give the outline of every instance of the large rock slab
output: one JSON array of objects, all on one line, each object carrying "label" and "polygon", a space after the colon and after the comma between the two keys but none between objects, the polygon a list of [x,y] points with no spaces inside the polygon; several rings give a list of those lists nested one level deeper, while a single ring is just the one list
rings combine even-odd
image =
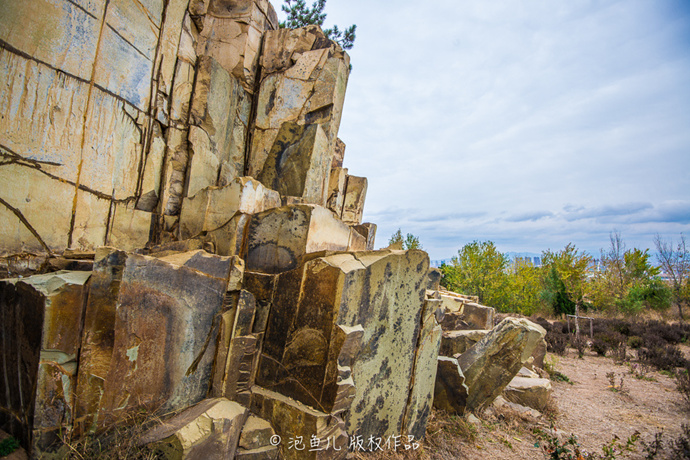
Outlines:
[{"label": "large rock slab", "polygon": [[63,272],[0,281],[0,311],[2,343],[0,358],[3,364],[4,378],[0,379],[0,423],[8,428],[25,446],[29,446],[33,456],[37,458],[59,449],[62,439],[69,439],[74,413],[74,391],[77,379],[77,360],[81,345],[81,322],[83,317],[86,291],[85,285],[91,272]]},{"label": "large rock slab", "polygon": [[471,411],[482,410],[492,403],[519,371],[523,362],[528,359],[541,339],[545,336],[546,332],[542,327],[526,319],[506,318],[482,339],[466,352],[459,357],[458,362],[465,376],[469,394],[467,402],[467,409]]},{"label": "large rock slab", "polygon": [[[423,312],[425,297],[425,280],[429,262],[426,253],[417,250],[405,251],[385,250],[347,254],[336,254],[313,258],[296,269],[279,275],[276,281],[256,384],[281,392],[326,413],[343,412],[349,435],[378,436],[401,435],[405,428],[418,433],[416,422],[424,417],[425,391],[431,391],[423,381],[434,371],[425,367],[426,357],[437,353],[439,331]],[[362,350],[357,353],[347,343],[357,335],[361,335]],[[414,390],[416,400],[405,424],[411,386]],[[422,334],[422,318],[427,318],[425,330]],[[416,352],[420,357],[415,366]]]},{"label": "large rock slab", "polygon": [[252,412],[262,418],[270,421],[280,439],[280,447],[282,455],[286,460],[317,459],[342,459],[346,457],[348,450],[348,436],[343,421],[338,417],[319,411],[286,396],[260,387],[256,385],[252,390]]},{"label": "large rock slab", "polygon": [[230,275],[233,268],[232,258],[215,256],[199,251],[174,255],[168,260],[127,253],[111,248],[103,248],[97,251],[86,309],[78,374],[75,424],[80,434],[99,429],[138,410],[177,410],[201,401],[208,391],[216,349],[217,318],[222,309]]},{"label": "large rock slab", "polygon": [[249,413],[248,409],[235,402],[230,401],[224,398],[214,398],[205,400],[164,422],[159,426],[145,433],[140,440],[141,444],[151,444],[157,454],[167,459],[193,460],[197,459],[224,460],[234,458],[241,432]]},{"label": "large rock slab", "polygon": [[246,266],[248,270],[270,273],[277,273],[293,269],[298,265],[305,254],[328,250],[335,251],[347,250],[350,240],[351,229],[335,217],[332,212],[323,207],[312,205],[290,205],[271,209],[252,216],[248,232],[248,239],[246,247]]}]

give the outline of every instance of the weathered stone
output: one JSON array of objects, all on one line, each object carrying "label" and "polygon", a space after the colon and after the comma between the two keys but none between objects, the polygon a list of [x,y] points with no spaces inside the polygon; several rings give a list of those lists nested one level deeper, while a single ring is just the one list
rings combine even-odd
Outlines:
[{"label": "weathered stone", "polygon": [[151,212],[155,211],[160,195],[160,190],[165,151],[165,141],[160,124],[155,121],[152,126],[152,132],[149,144],[149,150],[146,155],[143,176],[142,175],[141,195],[138,200],[136,208],[140,210]]},{"label": "weathered stone", "polygon": [[244,449],[239,446],[236,452],[235,460],[278,460],[280,457],[280,450],[278,446],[267,445],[269,446],[248,450]]},{"label": "weathered stone", "polygon": [[87,272],[68,272],[64,271],[20,279],[0,280],[0,312],[2,324],[1,332],[3,345],[0,351],[0,358],[4,364],[4,378],[0,379],[0,424],[9,428],[13,435],[30,448],[33,459],[58,449],[63,439],[69,439],[74,415],[74,390],[76,386],[77,359],[81,345],[80,328],[84,310],[85,284],[91,274]]},{"label": "weathered stone", "polygon": [[239,442],[239,447],[247,450],[256,449],[268,446],[271,444],[271,438],[275,433],[269,422],[259,417],[250,415],[244,425]]},{"label": "weathered stone", "polygon": [[140,408],[171,410],[180,409],[200,401],[207,394],[217,344],[211,338],[217,334],[217,316],[222,307],[232,263],[231,259],[200,253],[173,256],[181,265],[176,265],[161,259],[127,253],[109,248],[103,248],[97,251],[85,315],[76,399],[76,425],[79,433],[85,433],[122,419]]},{"label": "weathered stone", "polygon": [[338,216],[342,216],[342,210],[344,202],[344,195],[347,176],[347,168],[331,168],[328,187],[328,194],[326,206]]},{"label": "weathered stone", "polygon": [[183,200],[180,216],[180,236],[184,239],[199,235],[202,232],[211,232],[224,226],[238,213],[247,214],[252,214],[280,206],[280,198],[277,192],[264,187],[262,183],[252,177],[242,177],[234,180],[228,185],[224,187],[208,187],[202,190],[194,196]]},{"label": "weathered stone", "polygon": [[541,411],[548,405],[548,401],[552,392],[552,387],[549,379],[525,377],[514,377],[505,388],[502,393],[505,399],[511,402],[532,408]]},{"label": "weathered stone", "polygon": [[367,251],[367,241],[365,237],[352,226],[350,229],[350,236],[347,249],[349,251]]},{"label": "weathered stone", "polygon": [[[281,453],[286,460],[317,459],[342,459],[346,457],[348,442],[348,434],[345,430],[343,421],[338,417],[321,412],[281,394],[256,386],[252,390],[252,412],[265,419],[271,421],[276,432],[283,441],[280,445]],[[310,442],[313,436],[319,441],[316,448],[321,450],[312,450]]]},{"label": "weathered stone", "polygon": [[235,452],[242,428],[248,416],[248,409],[236,403],[223,398],[215,398],[205,400],[164,422],[159,426],[145,433],[139,441],[142,444],[151,444],[158,454],[168,459],[193,460],[197,459],[222,460],[234,458]]},{"label": "weathered stone", "polygon": [[452,357],[458,354],[463,354],[490,332],[489,331],[483,330],[454,330],[450,331],[444,331],[439,354],[443,356]]},{"label": "weathered stone", "polygon": [[241,253],[246,246],[249,225],[251,218],[250,214],[236,213],[226,224],[216,229],[209,232],[201,238],[204,242],[204,244],[213,247],[213,252],[217,254],[226,256],[243,254]]},{"label": "weathered stone", "polygon": [[256,309],[254,323],[253,333],[265,332],[271,305],[275,294],[277,275],[267,274],[257,272],[245,271],[244,288],[254,295],[256,302]]},{"label": "weathered stone", "polygon": [[139,248],[144,247],[149,240],[153,217],[152,213],[135,209],[133,203],[128,205],[124,204],[115,204],[112,219],[111,227],[107,237],[107,244],[121,249],[130,251]]},{"label": "weathered stone", "polygon": [[233,1],[223,0],[211,0],[208,5],[207,12],[204,17],[197,51],[199,55],[207,55],[216,59],[225,70],[239,80],[247,91],[253,91],[256,77],[262,33],[266,30],[277,29],[278,25],[277,17],[272,5],[266,1],[246,0]]},{"label": "weathered stone", "polygon": [[[501,409],[506,408],[523,415],[528,415],[535,418],[541,418],[542,414],[538,410],[519,404],[508,401],[502,396],[497,396],[492,405],[493,408]],[[553,432],[555,436],[561,437],[562,433],[557,430],[547,430]]]},{"label": "weathered stone", "polygon": [[437,362],[438,367],[436,377],[434,392],[433,406],[437,409],[443,410],[451,414],[463,415],[465,411],[468,395],[468,388],[465,382],[465,377],[456,359],[439,355]]},{"label": "weathered stone", "polygon": [[366,238],[366,250],[374,250],[375,241],[375,237],[377,228],[376,224],[370,223],[363,223],[363,224],[352,227]]},{"label": "weathered stone", "polygon": [[342,218],[344,222],[351,224],[357,225],[361,224],[367,188],[367,180],[365,177],[349,176],[348,174],[343,209]]},{"label": "weathered stone", "polygon": [[346,144],[338,137],[335,144],[333,158],[331,166],[331,169],[342,168],[343,164],[346,147]]},{"label": "weathered stone", "polygon": [[184,190],[189,157],[188,138],[188,129],[181,129],[170,127],[167,132],[167,147],[161,189],[161,198],[159,201],[159,206],[160,214],[167,216],[175,216],[179,214],[184,196]]},{"label": "weathered stone", "polygon": [[350,228],[337,219],[330,211],[322,207],[313,205],[294,205],[270,209],[252,216],[248,234],[247,250],[245,259],[248,270],[276,273],[296,268],[304,254],[326,250],[346,250],[350,240]]},{"label": "weathered stone", "polygon": [[437,268],[430,268],[428,275],[428,280],[427,289],[429,290],[438,291],[440,288],[440,282],[443,276],[441,271]]},{"label": "weathered stone", "polygon": [[476,330],[476,326],[471,325],[465,321],[465,317],[463,313],[457,312],[450,312],[444,309],[444,315],[442,320],[441,325],[444,331]]},{"label": "weathered stone", "polygon": [[437,366],[436,362],[438,357],[441,340],[442,330],[435,317],[435,310],[440,308],[440,301],[427,299],[423,311],[421,329],[416,350],[414,352],[415,360],[410,389],[410,395],[403,426],[403,435],[413,436],[417,440],[422,439],[425,435],[427,419],[431,413],[434,397],[434,389],[436,380]]},{"label": "weathered stone", "polygon": [[547,349],[547,344],[544,338],[537,345],[534,350],[532,354],[533,359],[533,366],[540,369],[544,369],[544,360],[546,355]]},{"label": "weathered stone", "polygon": [[330,150],[329,141],[322,127],[317,124],[300,125],[293,122],[287,122],[282,124],[261,171],[257,177],[266,186],[275,190],[284,196],[301,197],[307,203],[325,206],[327,197],[328,175],[332,154]]},{"label": "weathered stone", "polygon": [[547,332],[542,327],[525,319],[506,318],[488,334],[460,357],[458,361],[465,377],[469,392],[467,403],[467,409],[471,411],[482,410],[488,406],[513,378],[532,353],[539,342]]},{"label": "weathered stone", "polygon": [[264,75],[259,92],[251,149],[247,170],[249,175],[256,176],[262,169],[282,125],[287,122],[294,122],[301,125],[318,124],[322,126],[328,140],[328,164],[325,169],[328,174],[339,127],[349,70],[349,57],[336,45],[326,39],[321,30],[314,25],[303,29],[270,31],[265,34],[262,62]]},{"label": "weathered stone", "polygon": [[[227,183],[239,175],[244,167],[244,125],[239,131],[235,131],[235,124],[239,119],[237,114],[245,97],[244,90],[239,84],[235,77],[231,76],[216,60],[208,56],[202,56],[199,60],[190,114],[190,123],[195,126],[191,128],[189,133],[193,154],[191,162],[190,179],[187,195],[192,196],[205,187],[218,185],[218,181],[221,165],[226,165],[223,182]],[[235,139],[235,134],[239,134],[241,139]],[[241,145],[236,145],[239,140]]]},{"label": "weathered stone", "polygon": [[[273,294],[273,301],[262,352],[257,383],[277,390],[313,407],[329,412],[344,407],[337,404],[346,388],[339,388],[338,382],[342,382],[348,375],[340,373],[350,367],[355,390],[349,411],[343,412],[350,435],[370,436],[399,435],[404,431],[403,420],[408,406],[410,390],[415,369],[415,351],[425,340],[419,341],[425,293],[424,284],[429,261],[425,252],[414,250],[405,252],[385,250],[350,254],[343,253],[310,259],[301,267],[279,275]],[[354,329],[358,324],[363,328],[362,351],[356,355],[345,346]],[[431,339],[423,348],[433,354],[435,344]],[[414,427],[417,418],[410,416],[405,426]],[[418,375],[423,375],[421,360]],[[424,385],[419,381],[419,395]]]},{"label": "weathered stone", "polygon": [[490,330],[494,327],[493,321],[495,310],[494,308],[481,305],[477,303],[472,302],[470,303],[466,303],[463,310],[463,315],[465,320],[470,326],[474,326],[478,329]]}]

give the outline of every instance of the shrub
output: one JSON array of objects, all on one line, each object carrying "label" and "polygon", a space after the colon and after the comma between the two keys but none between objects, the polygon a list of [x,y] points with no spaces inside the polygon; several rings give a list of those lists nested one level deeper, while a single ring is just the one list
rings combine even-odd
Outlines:
[{"label": "shrub", "polygon": [[604,340],[603,334],[596,334],[591,344],[591,349],[599,356],[606,356],[609,349],[609,345],[608,341]]},{"label": "shrub", "polygon": [[579,358],[583,358],[585,351],[587,347],[587,343],[586,339],[582,336],[578,337],[574,337],[571,341],[571,345],[577,350]]},{"label": "shrub", "polygon": [[19,442],[16,438],[12,437],[8,437],[1,441],[0,442],[0,457],[4,457],[9,455],[19,448]]},{"label": "shrub", "polygon": [[559,333],[554,330],[554,331],[548,333],[545,337],[547,344],[548,350],[560,356],[564,355],[568,344],[569,338],[566,334]]},{"label": "shrub", "polygon": [[685,367],[688,363],[680,349],[672,345],[666,345],[665,347],[657,346],[649,348],[642,348],[639,352],[639,357],[641,361],[655,367],[659,370],[673,371],[678,367]]},{"label": "shrub", "polygon": [[638,349],[643,346],[643,341],[641,337],[637,336],[629,336],[627,340],[627,346],[634,349]]}]

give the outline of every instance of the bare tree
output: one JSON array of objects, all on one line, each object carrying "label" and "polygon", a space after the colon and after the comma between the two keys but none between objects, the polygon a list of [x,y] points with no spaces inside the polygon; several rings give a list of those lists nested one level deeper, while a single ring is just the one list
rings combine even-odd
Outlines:
[{"label": "bare tree", "polygon": [[683,303],[687,300],[685,291],[687,287],[690,274],[690,256],[684,235],[681,233],[679,242],[675,248],[673,242],[664,240],[657,234],[654,240],[657,252],[657,256],[663,272],[669,278],[673,295],[673,299],[677,306],[681,320],[683,320],[682,307]]}]

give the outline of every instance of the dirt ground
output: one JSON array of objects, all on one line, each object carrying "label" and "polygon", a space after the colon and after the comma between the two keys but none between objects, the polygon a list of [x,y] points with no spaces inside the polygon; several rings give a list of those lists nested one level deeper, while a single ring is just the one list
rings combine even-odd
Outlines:
[{"label": "dirt ground", "polygon": [[[589,351],[582,359],[577,358],[575,350],[569,350],[565,357],[548,355],[547,359],[554,363],[555,369],[566,375],[573,383],[553,382],[554,398],[559,411],[554,424],[564,440],[571,434],[575,434],[581,447],[587,451],[602,454],[602,445],[612,440],[614,435],[624,440],[637,431],[641,434],[639,439],[651,443],[654,439],[655,433],[663,431],[663,439],[667,442],[681,435],[681,424],[690,424],[690,412],[676,388],[675,381],[670,377],[655,371],[647,372],[644,379],[634,377],[628,364],[615,364],[613,358],[599,357]],[[539,459],[544,457],[539,448],[534,447],[535,439],[531,432],[534,425],[549,429],[549,421],[541,420],[530,426],[529,421],[505,419],[497,421],[494,414],[487,413],[481,417],[475,443],[463,443],[459,457],[472,460],[503,459]],[[645,458],[641,442],[637,441],[637,452],[617,457],[639,459]],[[615,372],[615,386],[620,387],[622,378],[622,390],[612,391],[607,373]],[[680,346],[684,353],[690,358],[690,346]],[[656,458],[670,458],[669,452]]]}]

